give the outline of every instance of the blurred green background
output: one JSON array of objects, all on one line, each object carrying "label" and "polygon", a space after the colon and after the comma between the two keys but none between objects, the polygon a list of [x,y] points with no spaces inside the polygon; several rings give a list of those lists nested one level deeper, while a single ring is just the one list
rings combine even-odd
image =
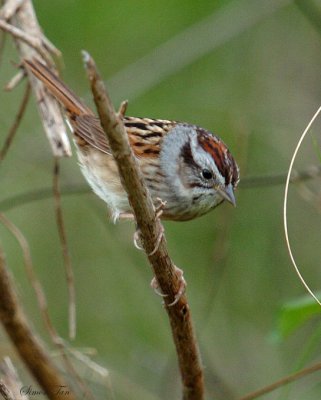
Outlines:
[{"label": "blurred green background", "polygon": [[[191,222],[165,224],[168,246],[175,264],[183,269],[188,283],[187,291],[205,368],[207,399],[234,399],[321,359],[319,310],[288,335],[283,335],[279,324],[288,322],[280,310],[284,304],[306,294],[291,265],[286,248],[282,222],[284,185],[245,188],[246,178],[285,173],[300,135],[320,104],[321,28],[321,1],[249,0],[194,1],[190,0],[135,1],[35,0],[34,5],[41,25],[46,35],[64,54],[64,80],[91,105],[91,98],[80,55],[82,48],[91,53],[107,83],[116,106],[127,97],[129,101],[128,115],[180,120],[200,125],[220,135],[228,145],[240,166],[242,184],[237,192],[237,209],[225,204],[206,216]],[[133,247],[134,224],[124,222],[113,225],[101,200],[89,193],[63,197],[63,210],[76,281],[78,326],[77,337],[72,346],[81,350],[88,347],[96,349],[94,360],[110,372],[107,383],[90,367],[76,360],[75,365],[97,394],[97,398],[154,400],[180,398],[180,384],[175,353],[167,318],[159,297],[154,294],[149,285],[152,275],[144,254]],[[20,228],[29,242],[35,268],[47,294],[51,316],[60,334],[67,338],[67,291],[52,198],[20,204],[15,203],[14,196],[51,187],[54,162],[33,99],[10,151],[0,167],[0,210]],[[303,275],[314,291],[320,289],[321,279],[320,256],[320,179],[316,179],[291,187],[289,193],[289,230],[294,253]],[[18,289],[30,319],[45,341],[49,339],[41,321],[33,292],[26,278],[20,247],[4,227],[0,226],[1,243],[16,280]],[[266,399],[317,400],[321,393],[321,373],[317,373],[262,398]],[[316,122],[301,149],[295,164],[297,171],[319,163],[320,122]],[[11,93],[2,93],[0,115],[2,144],[16,113],[23,86]],[[61,183],[64,188],[85,183],[74,156],[61,162]],[[15,73],[11,61],[19,61],[10,38],[6,44],[1,66],[1,86]],[[9,354],[19,363],[4,333],[1,337],[0,355]]]}]

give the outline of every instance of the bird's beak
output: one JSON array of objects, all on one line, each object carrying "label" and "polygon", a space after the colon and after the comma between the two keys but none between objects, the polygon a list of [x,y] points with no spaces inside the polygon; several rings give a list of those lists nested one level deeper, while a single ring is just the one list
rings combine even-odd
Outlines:
[{"label": "bird's beak", "polygon": [[220,194],[223,198],[229,202],[234,206],[236,206],[236,202],[234,194],[234,192],[233,188],[231,184],[229,184],[229,185],[223,188],[221,188],[217,189]]}]

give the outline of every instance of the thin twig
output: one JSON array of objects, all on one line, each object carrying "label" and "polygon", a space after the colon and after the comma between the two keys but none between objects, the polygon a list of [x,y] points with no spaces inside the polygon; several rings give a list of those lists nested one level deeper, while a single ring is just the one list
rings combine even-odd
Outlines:
[{"label": "thin twig", "polygon": [[3,398],[5,400],[16,400],[13,396],[13,395],[10,389],[6,386],[4,382],[0,379],[0,394]]},{"label": "thin twig", "polygon": [[[0,18],[8,22],[19,12],[19,8],[25,3],[31,0],[6,0],[4,5],[0,11]],[[32,40],[35,46],[39,46],[39,48],[48,50],[50,54],[57,57],[61,57],[61,53],[42,33],[39,35],[37,34]],[[32,22],[37,22],[35,21],[29,21]],[[28,44],[32,46],[29,42]]]},{"label": "thin twig", "polygon": [[13,124],[10,128],[4,144],[0,151],[0,163],[2,162],[6,155],[17,131],[24,114],[25,111],[30,97],[30,90],[31,88],[29,82],[28,82],[26,86],[24,94],[18,111],[15,117]]},{"label": "thin twig", "polygon": [[[38,57],[37,58],[47,62],[49,66],[52,66],[51,58],[51,54],[48,50],[48,42],[43,42],[43,34],[36,17],[31,0],[24,0],[18,10],[10,20],[11,24],[3,25],[5,24],[2,20],[2,26],[7,28],[12,27],[15,33],[20,32],[15,37],[15,41],[21,59]],[[70,156],[72,152],[60,107],[53,97],[49,96],[42,83],[32,76],[29,76],[30,83],[35,94],[37,101],[38,108],[44,128],[51,146],[54,157]],[[33,41],[34,47],[28,41]],[[39,58],[39,49],[42,56]],[[27,38],[27,40],[22,39]]]},{"label": "thin twig", "polygon": [[41,38],[42,43],[45,48],[54,56],[59,60],[60,59],[62,55],[60,50],[55,47],[55,46],[46,36],[42,35]]},{"label": "thin twig", "polygon": [[20,8],[22,4],[25,0],[6,0],[3,6],[0,11],[0,18],[1,18],[7,21],[11,19],[16,13],[19,8]]},{"label": "thin twig", "polygon": [[7,355],[0,364],[0,371],[2,379],[1,380],[2,382],[12,395],[12,400],[28,400],[29,398],[22,389],[23,385],[19,376],[10,358]]},{"label": "thin twig", "polygon": [[[127,134],[121,119],[117,114],[105,89],[103,82],[97,72],[94,62],[87,52],[83,52],[84,61],[96,105],[101,122],[109,141],[110,146],[117,164],[120,175],[136,218],[136,221],[141,233],[141,241],[150,263],[153,268],[155,276],[162,292],[168,295],[164,298],[165,307],[169,317],[177,353],[183,386],[183,400],[199,400],[204,398],[204,386],[202,365],[192,323],[191,315],[186,296],[182,296],[173,307],[169,306],[174,300],[181,287],[181,280],[176,274],[176,269],[168,253],[163,228],[159,219],[156,215],[151,197],[144,183],[143,178],[129,145]],[[158,243],[161,234],[161,239]]]},{"label": "thin twig", "polygon": [[48,61],[48,57],[47,53],[43,50],[41,41],[39,41],[37,37],[32,36],[18,28],[0,19],[0,29],[10,34],[15,38],[33,48],[44,60]]},{"label": "thin twig", "polygon": [[[55,366],[40,342],[32,331],[22,308],[19,303],[18,298],[13,285],[12,280],[8,273],[6,263],[2,249],[0,249],[0,319],[5,329],[15,346],[22,359],[34,377],[50,399],[55,400],[62,400],[58,392],[58,388],[67,388],[69,387],[60,374],[56,366]],[[76,398],[70,388],[69,390],[68,400],[72,400]]]},{"label": "thin twig", "polygon": [[110,374],[108,370],[90,359],[91,358],[82,352],[75,349],[69,348],[68,349],[69,353],[76,359],[86,366],[86,367],[100,376],[101,378],[106,379],[108,378]]},{"label": "thin twig", "polygon": [[61,195],[59,177],[59,160],[55,158],[53,177],[53,194],[55,203],[55,207],[56,221],[62,250],[67,284],[68,290],[68,296],[69,300],[68,304],[69,314],[69,338],[74,339],[76,335],[76,296],[75,291],[74,276],[71,259],[68,247],[67,238],[64,222],[61,204]]},{"label": "thin twig", "polygon": [[40,312],[42,316],[45,326],[48,331],[50,336],[54,339],[54,343],[58,342],[58,336],[53,326],[49,315],[47,302],[46,297],[41,284],[36,275],[33,266],[31,254],[29,246],[27,241],[25,237],[15,224],[12,223],[4,214],[0,213],[0,221],[11,233],[15,237],[19,244],[21,248],[22,252],[27,275],[28,279],[32,286],[34,290],[37,300]]},{"label": "thin twig", "polygon": [[4,89],[7,91],[11,91],[16,88],[21,81],[25,78],[26,74],[24,70],[19,70],[18,73],[15,74],[5,86]]},{"label": "thin twig", "polygon": [[66,368],[70,375],[74,377],[84,396],[89,399],[93,399],[93,396],[89,389],[77,372],[70,361],[67,355],[68,348],[67,350],[65,343],[56,330],[51,320],[49,313],[48,305],[45,293],[40,282],[37,277],[34,270],[32,260],[30,249],[27,241],[25,237],[16,225],[15,225],[6,217],[0,212],[0,221],[14,236],[17,240],[22,250],[26,270],[28,278],[34,290],[38,304],[39,309],[46,328],[53,343],[61,355]]},{"label": "thin twig", "polygon": [[309,367],[303,369],[293,374],[287,376],[267,386],[260,389],[238,399],[241,400],[253,400],[264,395],[273,391],[285,385],[295,381],[313,373],[321,370],[321,362],[313,365]]},{"label": "thin twig", "polygon": [[5,32],[0,31],[0,64],[2,63],[3,57],[4,47],[5,49],[6,37],[7,37],[5,33]]}]

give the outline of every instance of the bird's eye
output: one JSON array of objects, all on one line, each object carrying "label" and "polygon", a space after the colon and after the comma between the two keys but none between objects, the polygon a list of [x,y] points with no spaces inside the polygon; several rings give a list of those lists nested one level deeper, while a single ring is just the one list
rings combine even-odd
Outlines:
[{"label": "bird's eye", "polygon": [[213,176],[212,172],[207,169],[203,169],[202,172],[202,176],[205,180],[209,180],[213,178]]}]

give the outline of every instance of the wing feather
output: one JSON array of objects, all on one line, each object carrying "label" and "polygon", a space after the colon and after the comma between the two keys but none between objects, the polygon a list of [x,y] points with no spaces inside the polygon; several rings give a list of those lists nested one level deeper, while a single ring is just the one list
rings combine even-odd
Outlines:
[{"label": "wing feather", "polygon": [[[151,157],[155,157],[159,154],[161,142],[165,134],[166,134],[177,124],[175,122],[164,120],[155,120],[131,117],[125,117],[123,121],[129,138],[130,143],[136,157],[142,157],[147,154]],[[105,134],[101,126],[99,119],[95,116],[86,114],[77,116],[71,123],[73,127],[75,136],[80,138],[86,143],[107,154],[111,154],[110,148]]]},{"label": "wing feather", "polygon": [[[111,154],[109,143],[98,119],[95,115],[81,100],[77,95],[66,86],[60,78],[45,65],[35,58],[31,60],[24,59],[24,64],[27,70],[33,73],[37,78],[41,80],[52,94],[64,106],[69,121],[72,126],[79,147],[89,145],[107,154]],[[178,123],[174,121],[153,119],[147,118],[124,117],[124,122],[131,146],[137,158],[146,156],[156,158],[159,154],[163,137]]]}]

